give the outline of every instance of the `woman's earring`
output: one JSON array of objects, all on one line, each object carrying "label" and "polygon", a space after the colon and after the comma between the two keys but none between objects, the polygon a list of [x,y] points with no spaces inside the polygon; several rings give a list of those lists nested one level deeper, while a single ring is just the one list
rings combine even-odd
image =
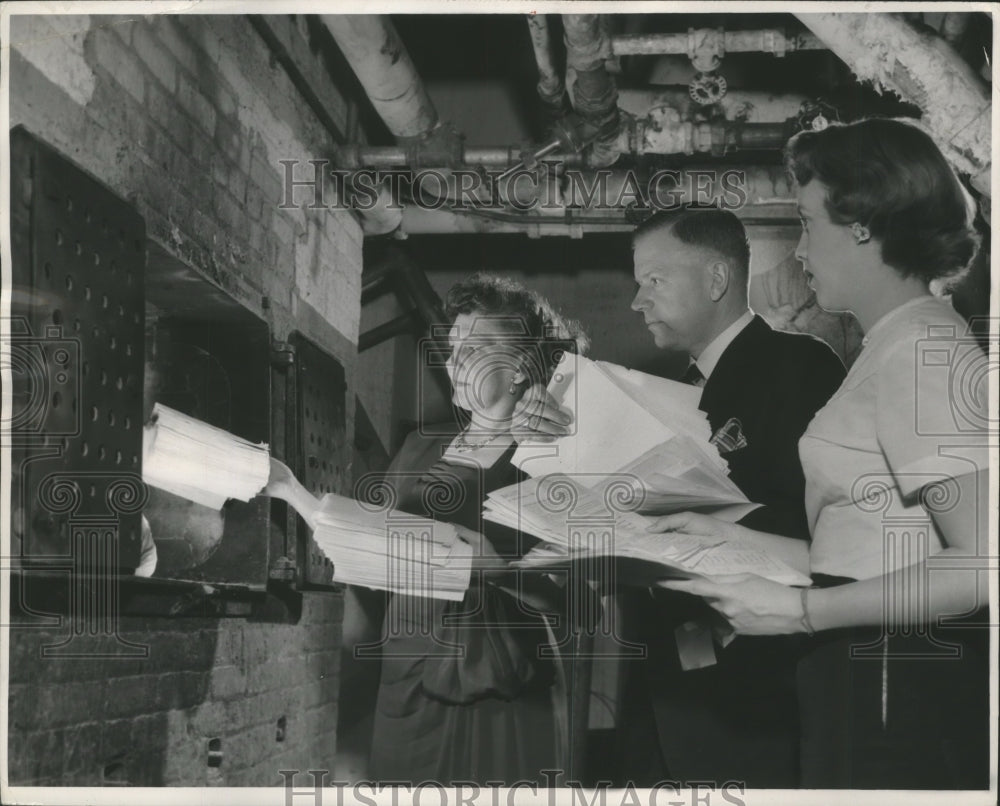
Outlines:
[{"label": "woman's earring", "polygon": [[855,221],[851,226],[852,233],[858,245],[868,242],[870,239],[870,232],[868,228]]},{"label": "woman's earring", "polygon": [[521,391],[519,387],[524,381],[520,374],[521,373],[515,373],[508,387],[508,393],[512,396],[519,394]]}]

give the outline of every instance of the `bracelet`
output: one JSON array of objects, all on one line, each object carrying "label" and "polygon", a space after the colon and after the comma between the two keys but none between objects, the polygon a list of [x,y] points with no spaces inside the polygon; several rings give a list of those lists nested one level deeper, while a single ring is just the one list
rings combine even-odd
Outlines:
[{"label": "bracelet", "polygon": [[799,590],[801,591],[800,595],[802,611],[801,623],[807,634],[811,636],[816,634],[810,619],[807,601],[807,595],[810,588],[804,587]]}]

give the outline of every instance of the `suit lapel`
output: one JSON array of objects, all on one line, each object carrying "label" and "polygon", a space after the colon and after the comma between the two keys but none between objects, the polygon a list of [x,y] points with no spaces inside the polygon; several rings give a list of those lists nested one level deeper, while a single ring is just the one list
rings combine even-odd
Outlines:
[{"label": "suit lapel", "polygon": [[732,414],[734,403],[740,399],[743,390],[756,381],[754,368],[760,365],[760,350],[766,350],[766,342],[772,329],[762,317],[755,315],[751,321],[736,337],[725,350],[705,384],[699,406],[708,416],[713,432],[722,427]]}]

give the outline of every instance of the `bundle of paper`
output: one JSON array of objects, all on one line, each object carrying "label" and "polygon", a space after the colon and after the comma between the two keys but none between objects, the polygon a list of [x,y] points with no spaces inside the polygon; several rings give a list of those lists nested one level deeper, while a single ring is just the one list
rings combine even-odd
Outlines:
[{"label": "bundle of paper", "polygon": [[154,407],[150,425],[143,428],[143,478],[146,483],[213,509],[220,509],[228,498],[250,501],[268,482],[270,469],[268,445],[256,444],[158,403]]},{"label": "bundle of paper", "polygon": [[333,564],[335,581],[421,597],[460,600],[468,588],[471,572],[472,546],[459,538],[454,527],[448,524],[396,511],[371,511],[358,501],[333,494],[326,494],[315,517],[314,541]]},{"label": "bundle of paper", "polygon": [[[746,543],[675,533],[651,533],[646,530],[654,519],[630,510],[609,505],[608,491],[584,486],[566,476],[549,476],[527,481],[490,493],[483,513],[486,519],[532,534],[544,541],[515,564],[525,568],[577,563],[590,564],[593,568],[608,567],[592,561],[598,558],[610,558],[615,578],[633,584],[648,585],[662,577],[752,573],[788,585],[809,585],[811,580],[783,562]],[[628,494],[620,489],[615,495]]]},{"label": "bundle of paper", "polygon": [[579,356],[567,356],[547,389],[555,400],[574,415],[574,432],[551,443],[537,444],[522,442],[512,459],[524,472],[535,477],[556,473],[569,474],[581,485],[601,488],[624,482],[633,486],[641,499],[638,511],[649,514],[661,514],[694,509],[736,521],[755,508],[728,477],[728,466],[711,441],[711,431],[706,415],[697,408],[701,391],[696,387],[659,378],[605,362],[595,362]]}]

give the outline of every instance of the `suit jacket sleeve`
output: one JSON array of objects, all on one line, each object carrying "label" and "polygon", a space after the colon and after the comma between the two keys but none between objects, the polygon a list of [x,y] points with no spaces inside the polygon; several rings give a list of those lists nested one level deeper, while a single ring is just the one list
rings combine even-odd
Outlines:
[{"label": "suit jacket sleeve", "polygon": [[761,408],[753,449],[734,476],[734,480],[754,500],[765,505],[740,522],[751,528],[808,540],[809,532],[804,503],[805,481],[798,453],[798,442],[817,411],[822,408],[843,381],[845,370],[839,358],[826,344],[816,339],[774,334],[782,339],[782,348],[774,351],[768,390],[762,390]]}]

